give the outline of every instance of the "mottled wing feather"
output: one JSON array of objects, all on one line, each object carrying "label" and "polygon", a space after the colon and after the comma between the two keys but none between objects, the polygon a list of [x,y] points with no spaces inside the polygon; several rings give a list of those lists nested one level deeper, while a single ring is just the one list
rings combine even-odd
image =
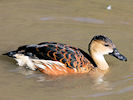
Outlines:
[{"label": "mottled wing feather", "polygon": [[92,66],[89,62],[87,58],[80,52],[80,49],[73,47],[72,47],[68,45],[58,43],[54,42],[45,42],[41,43],[37,45],[31,45],[25,46],[18,48],[18,51],[23,51],[24,49],[24,53],[29,56],[29,55],[34,58],[35,57],[40,58],[38,59],[42,59],[49,60],[58,61],[64,64],[66,64],[64,65],[71,69],[75,68],[79,71],[82,69],[80,68],[85,66],[84,65],[90,64],[90,66]]}]

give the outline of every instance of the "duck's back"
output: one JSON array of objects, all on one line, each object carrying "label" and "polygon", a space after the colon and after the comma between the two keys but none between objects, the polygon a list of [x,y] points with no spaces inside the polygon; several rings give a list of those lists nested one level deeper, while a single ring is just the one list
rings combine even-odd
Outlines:
[{"label": "duck's back", "polygon": [[27,45],[19,47],[17,51],[18,52],[24,53],[26,55],[30,56],[32,58],[36,58],[48,60],[58,61],[64,64],[65,64],[65,65],[69,71],[79,72],[83,73],[81,72],[88,72],[93,66],[92,62],[91,64],[90,61],[84,56],[87,55],[82,53],[86,53],[84,51],[78,48],[73,47],[68,45],[54,42],[45,42],[35,45]]}]

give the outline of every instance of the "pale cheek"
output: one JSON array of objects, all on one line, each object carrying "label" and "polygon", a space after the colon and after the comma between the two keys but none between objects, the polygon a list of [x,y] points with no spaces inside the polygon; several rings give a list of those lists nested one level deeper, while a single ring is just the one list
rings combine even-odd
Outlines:
[{"label": "pale cheek", "polygon": [[107,51],[109,52],[106,54],[112,53],[114,51],[111,49]]},{"label": "pale cheek", "polygon": [[113,52],[113,50],[111,49],[105,49],[107,50],[103,50],[105,51],[101,54],[106,55]]}]

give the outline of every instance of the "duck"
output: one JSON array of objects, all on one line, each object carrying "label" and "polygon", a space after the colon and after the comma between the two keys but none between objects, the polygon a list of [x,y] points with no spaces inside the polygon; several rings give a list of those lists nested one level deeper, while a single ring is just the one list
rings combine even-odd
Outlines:
[{"label": "duck", "polygon": [[98,35],[94,36],[88,45],[88,48],[89,54],[87,53],[83,50],[79,48],[74,47],[69,45],[56,42],[42,42],[38,44],[26,45],[21,46],[16,50],[5,53],[2,55],[6,55],[10,57],[11,57],[16,60],[18,65],[20,66],[24,66],[29,69],[36,71],[38,70],[43,73],[49,75],[55,75],[53,76],[62,75],[72,74],[83,73],[89,73],[97,71],[103,72],[103,73],[108,71],[109,70],[109,66],[104,57],[104,55],[111,55],[122,61],[127,61],[127,58],[118,51],[115,45],[112,41],[112,40],[105,36],[101,35]]}]

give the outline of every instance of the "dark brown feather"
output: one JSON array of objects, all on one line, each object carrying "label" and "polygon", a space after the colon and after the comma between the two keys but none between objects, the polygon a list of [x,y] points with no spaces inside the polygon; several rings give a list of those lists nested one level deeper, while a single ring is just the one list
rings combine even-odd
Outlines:
[{"label": "dark brown feather", "polygon": [[44,43],[40,43],[37,45],[30,45],[22,46],[18,48],[17,52],[21,52],[25,54],[26,55],[31,56],[32,58],[36,57],[40,59],[50,60],[57,61],[58,61],[66,65],[66,67],[70,68],[71,69],[76,68],[78,70],[82,69],[80,68],[82,67],[89,64],[89,66],[90,66],[94,67],[93,66],[90,62],[91,57],[86,53],[82,50],[78,48],[73,47],[68,45],[54,42],[42,42]]}]

